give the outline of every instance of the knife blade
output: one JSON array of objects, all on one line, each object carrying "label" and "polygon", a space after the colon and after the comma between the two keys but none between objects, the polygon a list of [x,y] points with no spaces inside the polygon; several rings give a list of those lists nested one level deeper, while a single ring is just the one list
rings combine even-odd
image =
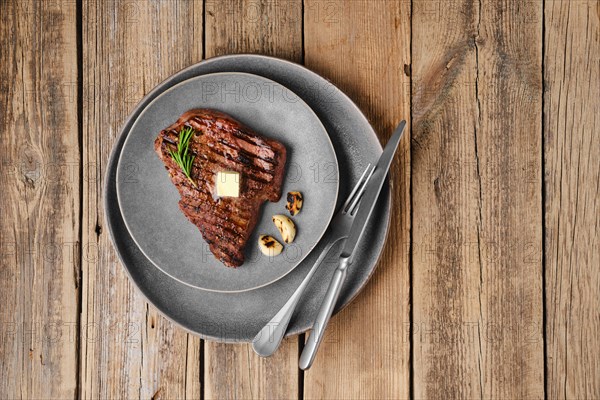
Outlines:
[{"label": "knife blade", "polygon": [[376,203],[390,166],[406,125],[406,121],[402,120],[389,140],[366,187],[366,189],[355,216],[339,260],[339,264],[334,273],[313,325],[313,329],[305,344],[304,348],[299,360],[299,367],[304,370],[309,369],[313,362],[320,344],[324,336],[324,332],[331,316],[347,274],[347,268],[351,263],[358,243],[363,235]]},{"label": "knife blade", "polygon": [[350,233],[345,243],[341,256],[349,259],[349,264],[351,264],[356,247],[364,233],[366,225],[375,207],[380,192],[385,180],[392,161],[406,126],[406,121],[402,120],[390,138],[376,166],[373,174],[367,186],[351,228]]}]

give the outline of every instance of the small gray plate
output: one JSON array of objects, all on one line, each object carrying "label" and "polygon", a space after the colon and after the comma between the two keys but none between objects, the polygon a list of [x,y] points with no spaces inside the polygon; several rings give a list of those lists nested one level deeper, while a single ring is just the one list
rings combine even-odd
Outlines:
[{"label": "small gray plate", "polygon": [[[116,186],[116,165],[124,142],[139,114],[150,102],[166,89],[192,77],[218,72],[247,72],[267,77],[287,87],[308,103],[324,124],[334,145],[340,167],[340,182],[338,206],[349,193],[368,163],[375,163],[383,150],[370,124],[355,104],[334,85],[301,65],[271,57],[256,55],[227,55],[206,60],[191,66],[173,75],[156,87],[141,100],[124,123],[120,134],[116,140],[107,166],[104,184],[104,209],[107,227],[117,255],[130,279],[147,300],[167,318],[205,339],[221,342],[249,342],[285,303],[306,275],[326,243],[322,240],[306,259],[286,276],[274,283],[259,289],[237,293],[220,293],[195,289],[173,279],[154,266],[140,251],[126,228],[117,203]],[[358,294],[373,274],[383,248],[390,223],[391,197],[389,185],[385,184],[363,239],[359,244],[354,262],[348,269],[348,275],[342,289],[334,314],[350,303]],[[310,328],[329,284],[339,253],[339,245],[337,253],[333,250],[327,262],[316,273],[300,300],[288,327],[287,336],[299,334]]]},{"label": "small gray plate", "polygon": [[[132,127],[123,147],[117,169],[117,194],[122,215],[129,231],[142,252],[160,269],[175,279],[189,286],[209,291],[236,292],[255,289],[270,284],[286,275],[302,261],[316,245],[328,226],[335,208],[338,190],[338,166],[335,152],[327,132],[311,108],[290,90],[275,82],[257,75],[231,72],[210,74],[191,78],[164,91],[143,110]],[[281,200],[277,203],[267,202],[263,204],[257,225],[246,246],[246,261],[239,268],[228,268],[213,256],[197,227],[186,219],[178,207],[179,193],[171,181],[163,163],[154,152],[154,141],[160,131],[175,122],[182,113],[195,108],[208,108],[225,112],[260,134],[282,142],[286,147],[288,155]],[[293,219],[297,227],[297,235],[293,243],[284,246],[284,252],[275,258],[262,255],[257,245],[259,234],[269,234],[278,239],[279,235],[270,217],[276,214],[287,214],[285,194],[290,191],[301,191],[305,200],[303,210]]]}]

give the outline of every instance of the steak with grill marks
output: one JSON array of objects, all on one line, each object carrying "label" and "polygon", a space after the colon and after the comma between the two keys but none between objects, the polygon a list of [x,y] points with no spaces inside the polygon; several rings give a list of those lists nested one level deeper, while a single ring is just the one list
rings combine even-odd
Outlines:
[{"label": "steak with grill marks", "polygon": [[[155,141],[155,150],[159,157],[163,161],[172,181],[180,192],[179,207],[188,219],[197,226],[215,257],[228,266],[235,267],[242,265],[244,261],[244,249],[249,238],[256,225],[262,203],[268,200],[275,202],[280,199],[286,159],[286,150],[283,144],[277,141],[264,138],[231,117],[221,112],[207,109],[194,109],[185,113],[172,125],[161,131]],[[189,143],[189,152],[195,156],[191,176],[197,187],[192,184],[172,158],[169,151],[176,151],[180,130],[190,126],[194,131]],[[220,171],[237,171],[240,175],[240,194],[239,198],[227,197],[217,198],[215,191],[216,174]]]}]

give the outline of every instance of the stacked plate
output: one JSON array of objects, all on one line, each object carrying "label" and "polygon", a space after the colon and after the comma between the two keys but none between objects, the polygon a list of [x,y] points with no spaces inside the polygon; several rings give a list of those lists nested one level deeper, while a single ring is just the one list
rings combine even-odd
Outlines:
[{"label": "stacked plate", "polygon": [[[116,250],[131,279],[148,300],[168,318],[206,339],[224,342],[249,342],[287,300],[300,283],[327,243],[326,230],[335,212],[368,164],[376,161],[383,150],[370,124],[352,101],[331,83],[300,65],[275,58],[255,55],[233,55],[209,59],[179,72],[157,86],[138,104],[125,123],[112,151],[107,171],[104,199],[107,224]],[[289,151],[281,202],[264,204],[256,229],[247,246],[245,263],[239,269],[227,268],[214,258],[196,227],[186,220],[177,205],[179,196],[163,165],[154,152],[153,143],[160,130],[172,124],[186,111],[195,108],[210,108],[225,112],[260,134],[282,142]],[[345,283],[336,311],[348,304],[364,286],[373,272],[383,247],[389,225],[390,207],[390,190],[386,186]],[[298,190],[305,196],[302,212],[294,218],[299,231],[293,244],[286,246],[283,254],[274,258],[262,257],[256,245],[258,233],[276,234],[270,216],[285,213],[285,192]],[[298,334],[310,328],[337,262],[339,248],[334,248],[323,266],[319,269],[301,300],[288,328],[288,335]]]}]

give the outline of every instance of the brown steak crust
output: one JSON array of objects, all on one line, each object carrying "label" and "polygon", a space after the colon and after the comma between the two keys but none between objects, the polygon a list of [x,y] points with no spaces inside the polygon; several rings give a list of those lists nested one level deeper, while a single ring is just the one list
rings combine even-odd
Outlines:
[{"label": "brown steak crust", "polygon": [[[260,136],[231,117],[221,112],[207,109],[194,109],[183,114],[176,123],[161,131],[155,141],[155,150],[159,157],[163,161],[172,181],[178,189],[181,196],[179,207],[189,220],[197,226],[214,256],[228,266],[235,267],[242,265],[244,261],[244,251],[247,241],[256,225],[261,205],[267,200],[277,202],[280,198],[286,159],[286,150],[283,144]],[[189,150],[195,157],[191,175],[198,188],[193,186],[169,154],[169,150],[176,151],[179,133],[185,127],[192,127],[195,132],[190,141]],[[240,173],[240,198],[218,198],[215,193],[215,178],[218,171],[235,171]]]}]

